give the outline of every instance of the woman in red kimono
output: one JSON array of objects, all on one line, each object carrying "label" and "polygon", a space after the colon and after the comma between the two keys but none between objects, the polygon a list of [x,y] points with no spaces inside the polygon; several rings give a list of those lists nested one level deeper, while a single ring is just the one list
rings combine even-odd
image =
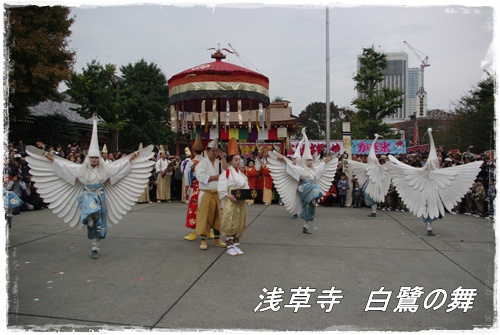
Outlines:
[{"label": "woman in red kimono", "polygon": [[[249,159],[247,163],[246,174],[248,180],[249,188],[252,189],[258,188],[256,187],[257,177],[257,171],[254,165],[255,165],[253,160]],[[247,200],[247,205],[251,205],[255,204],[253,199],[251,200]]]},{"label": "woman in red kimono", "polygon": [[201,140],[201,136],[197,133],[195,141],[193,145],[193,149],[195,156],[192,160],[190,164],[187,165],[184,173],[187,174],[187,184],[191,190],[185,193],[188,198],[189,202],[186,217],[186,221],[185,226],[191,230],[190,234],[184,237],[185,240],[192,241],[196,240],[196,234],[195,230],[196,226],[196,213],[198,205],[199,186],[199,182],[196,178],[195,171],[196,166],[199,161],[203,159],[202,152],[203,152],[203,148]]},{"label": "woman in red kimono", "polygon": [[263,181],[263,201],[265,205],[270,205],[272,201],[272,199],[273,193],[272,195],[273,181],[270,172],[269,167],[268,169],[267,165],[263,165],[260,170],[260,173],[262,177]]}]

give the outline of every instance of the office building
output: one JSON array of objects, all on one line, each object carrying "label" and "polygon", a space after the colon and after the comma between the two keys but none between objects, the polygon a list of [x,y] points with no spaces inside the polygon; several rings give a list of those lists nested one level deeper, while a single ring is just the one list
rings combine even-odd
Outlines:
[{"label": "office building", "polygon": [[[399,122],[407,119],[410,115],[408,112],[408,100],[404,98],[408,95],[409,76],[408,63],[408,54],[404,52],[397,52],[393,53],[386,53],[388,64],[387,68],[383,70],[384,80],[376,85],[378,89],[388,88],[389,89],[401,89],[405,94],[400,98],[406,100],[402,107],[397,110],[394,114],[384,118],[384,122],[389,123]],[[360,55],[358,55],[358,70],[360,66]]]}]

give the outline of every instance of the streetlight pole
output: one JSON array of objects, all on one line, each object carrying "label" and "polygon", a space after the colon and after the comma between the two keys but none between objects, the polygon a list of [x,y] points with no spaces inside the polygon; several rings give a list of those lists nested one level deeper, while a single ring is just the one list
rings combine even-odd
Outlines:
[{"label": "streetlight pole", "polygon": [[327,5],[326,10],[326,146],[325,155],[330,155],[330,67],[329,63],[330,59],[329,46],[329,8]]}]

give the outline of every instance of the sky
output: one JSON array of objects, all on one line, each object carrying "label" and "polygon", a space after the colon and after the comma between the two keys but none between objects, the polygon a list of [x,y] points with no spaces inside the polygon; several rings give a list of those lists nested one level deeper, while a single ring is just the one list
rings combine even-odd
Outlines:
[{"label": "sky", "polygon": [[[127,65],[143,59],[158,66],[168,79],[178,73],[195,66],[213,61],[210,48],[234,48],[238,55],[227,53],[225,61],[259,72],[269,78],[269,94],[271,101],[278,96],[291,102],[293,115],[299,115],[311,102],[326,102],[327,75],[326,33],[327,29],[326,2],[309,5],[304,2],[264,2],[258,5],[239,2],[235,4],[206,2],[195,5],[175,5],[173,1],[157,1],[152,4],[130,1],[70,1],[71,15],[75,20],[70,29],[69,48],[76,51],[75,71],[80,72],[94,59],[103,64]],[[418,6],[403,6],[394,1],[348,1],[332,2],[329,7],[330,100],[340,107],[352,107],[351,102],[356,96],[353,78],[356,72],[356,61],[363,48],[374,46],[378,52],[407,52],[410,67],[419,67],[421,60],[402,41],[407,42],[420,52],[421,59],[428,57],[430,66],[425,68],[425,85],[428,109],[453,109],[453,105],[485,76],[484,70],[493,71],[493,45],[495,21],[495,2],[478,0],[474,2],[456,1],[420,1]],[[43,2],[39,4],[53,4],[59,2]]]}]

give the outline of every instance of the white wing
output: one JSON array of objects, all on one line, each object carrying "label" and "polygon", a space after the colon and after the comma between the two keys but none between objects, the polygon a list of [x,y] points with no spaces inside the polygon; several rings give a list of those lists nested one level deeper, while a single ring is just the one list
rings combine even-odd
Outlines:
[{"label": "white wing", "polygon": [[417,168],[408,165],[401,162],[391,155],[389,155],[390,162],[385,163],[389,169],[393,183],[401,198],[412,213],[418,217],[427,217],[434,218],[445,215],[445,209],[452,210],[455,205],[459,202],[469,189],[480,171],[480,167],[483,162],[478,161],[463,165],[439,169]]},{"label": "white wing", "polygon": [[274,183],[283,203],[285,207],[290,213],[295,214],[302,212],[302,204],[297,190],[299,182],[286,172],[286,165],[278,160],[278,153],[273,151],[269,151],[268,166]]},{"label": "white wing", "polygon": [[375,202],[383,202],[389,189],[391,180],[389,176],[389,170],[386,164],[381,164],[376,160],[369,160],[369,164],[348,159],[348,163],[360,185],[364,185],[368,181],[365,191]]},{"label": "white wing", "polygon": [[359,184],[360,185],[364,185],[365,182],[368,181],[368,174],[367,172],[368,168],[368,164],[362,162],[356,161],[349,159],[347,159],[348,165],[349,167],[353,172],[354,177],[358,180]]},{"label": "white wing", "polygon": [[338,164],[338,159],[339,158],[335,157],[325,163],[325,167],[321,175],[316,179],[316,183],[320,188],[322,192],[323,195],[327,193],[330,189],[336,173]]},{"label": "white wing", "polygon": [[[117,223],[122,219],[124,215],[130,211],[148,184],[154,162],[150,158],[154,156],[152,144],[138,151],[140,155],[131,161],[131,172],[114,184],[110,183],[109,178],[103,185],[106,198],[107,208],[107,214],[108,222]],[[110,164],[116,164],[123,159],[130,159],[126,156]]]},{"label": "white wing", "polygon": [[[26,152],[30,155],[25,158],[29,165],[30,169],[31,178],[38,192],[44,201],[49,204],[48,206],[54,214],[61,218],[72,227],[76,226],[80,220],[79,205],[76,197],[82,192],[84,185],[76,179],[75,185],[72,185],[65,180],[56,175],[53,171],[52,162],[43,156],[44,151],[32,146],[26,146]],[[61,158],[53,154],[54,159],[64,160],[66,164],[76,164]]]}]

